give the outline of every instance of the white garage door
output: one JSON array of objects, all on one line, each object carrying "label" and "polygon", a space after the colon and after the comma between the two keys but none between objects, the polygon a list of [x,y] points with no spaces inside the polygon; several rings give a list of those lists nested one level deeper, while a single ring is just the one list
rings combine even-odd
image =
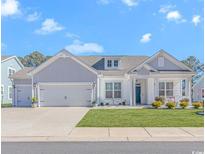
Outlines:
[{"label": "white garage door", "polygon": [[16,97],[15,95],[16,101],[16,106],[21,107],[27,107],[31,106],[32,91],[31,86],[32,85],[16,85],[15,91]]},{"label": "white garage door", "polygon": [[92,86],[89,84],[83,84],[85,85],[79,84],[66,84],[58,85],[60,84],[51,85],[53,84],[47,85],[43,85],[42,83],[39,87],[40,93],[40,106],[71,106],[75,107],[82,106],[91,106],[91,100],[92,90]]}]

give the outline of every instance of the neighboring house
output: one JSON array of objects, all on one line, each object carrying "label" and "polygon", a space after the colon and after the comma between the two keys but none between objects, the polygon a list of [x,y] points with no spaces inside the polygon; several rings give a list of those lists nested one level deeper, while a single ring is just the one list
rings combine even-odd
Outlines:
[{"label": "neighboring house", "polygon": [[12,86],[12,82],[10,78],[14,73],[24,68],[24,67],[17,57],[15,56],[1,56],[1,103],[11,103],[12,101],[12,91],[13,87]]},{"label": "neighboring house", "polygon": [[193,86],[193,101],[204,101],[204,76],[200,77],[202,78],[199,78]]},{"label": "neighboring house", "polygon": [[166,101],[171,100],[178,102],[181,98],[189,98],[191,101],[191,90],[192,86],[191,84],[192,76],[196,74],[188,67],[163,50],[161,50],[152,56],[151,57],[143,56],[74,56],[66,50],[62,50],[54,56],[36,68],[31,70],[27,68],[13,75],[15,89],[14,90],[14,97],[13,102],[14,106],[31,106],[31,97],[36,97],[38,100],[38,106],[91,106],[94,102],[98,104],[105,103],[103,104],[118,105],[124,102],[128,105],[133,106],[144,104],[150,104],[154,101],[156,96],[161,96],[165,97]]}]

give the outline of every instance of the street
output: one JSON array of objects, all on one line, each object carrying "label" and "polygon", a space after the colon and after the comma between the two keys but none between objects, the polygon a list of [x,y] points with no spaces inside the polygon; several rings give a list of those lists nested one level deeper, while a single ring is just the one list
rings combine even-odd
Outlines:
[{"label": "street", "polygon": [[28,143],[20,142],[2,142],[2,154],[139,154],[191,154],[195,154],[203,152],[203,142],[26,142]]}]

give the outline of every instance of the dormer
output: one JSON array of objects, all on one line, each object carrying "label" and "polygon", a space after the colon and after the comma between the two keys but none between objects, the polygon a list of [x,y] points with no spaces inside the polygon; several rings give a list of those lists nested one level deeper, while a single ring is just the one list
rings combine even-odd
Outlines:
[{"label": "dormer", "polygon": [[120,60],[121,59],[112,57],[109,57],[105,58],[105,69],[119,69],[120,65]]}]

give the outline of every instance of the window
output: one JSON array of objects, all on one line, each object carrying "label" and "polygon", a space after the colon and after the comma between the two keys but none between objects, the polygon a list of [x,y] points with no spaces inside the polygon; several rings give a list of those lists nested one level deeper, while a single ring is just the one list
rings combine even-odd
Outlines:
[{"label": "window", "polygon": [[165,83],[164,82],[160,82],[159,85],[159,96],[165,96]]},{"label": "window", "polygon": [[113,83],[106,83],[106,98],[113,98]]},{"label": "window", "polygon": [[116,82],[115,84],[114,82],[114,98],[121,98],[121,83],[120,82]]},{"label": "window", "polygon": [[164,57],[158,57],[158,67],[163,67],[164,65]]},{"label": "window", "polygon": [[121,98],[121,84],[122,83],[118,82],[111,83],[113,82],[109,83],[105,83],[106,88],[105,86],[106,93],[105,91],[106,95],[105,93],[106,96],[104,97],[109,98]]},{"label": "window", "polygon": [[8,75],[9,77],[13,75],[15,73],[15,69],[10,67],[8,69]]},{"label": "window", "polygon": [[8,99],[11,100],[12,98],[12,86],[8,86]]},{"label": "window", "polygon": [[182,80],[181,84],[182,92],[182,96],[186,96],[186,80]]},{"label": "window", "polygon": [[169,96],[167,97],[173,96],[173,82],[160,82],[159,85],[159,96],[162,96],[166,97]]},{"label": "window", "polygon": [[112,67],[112,60],[107,60],[107,66],[108,68]]},{"label": "window", "polygon": [[166,96],[173,96],[173,82],[166,82]]},{"label": "window", "polygon": [[204,89],[202,89],[202,97],[204,100]]},{"label": "window", "polygon": [[118,60],[114,60],[114,67],[118,67]]},{"label": "window", "polygon": [[1,85],[1,95],[5,94],[4,93],[4,87],[5,86]]}]

